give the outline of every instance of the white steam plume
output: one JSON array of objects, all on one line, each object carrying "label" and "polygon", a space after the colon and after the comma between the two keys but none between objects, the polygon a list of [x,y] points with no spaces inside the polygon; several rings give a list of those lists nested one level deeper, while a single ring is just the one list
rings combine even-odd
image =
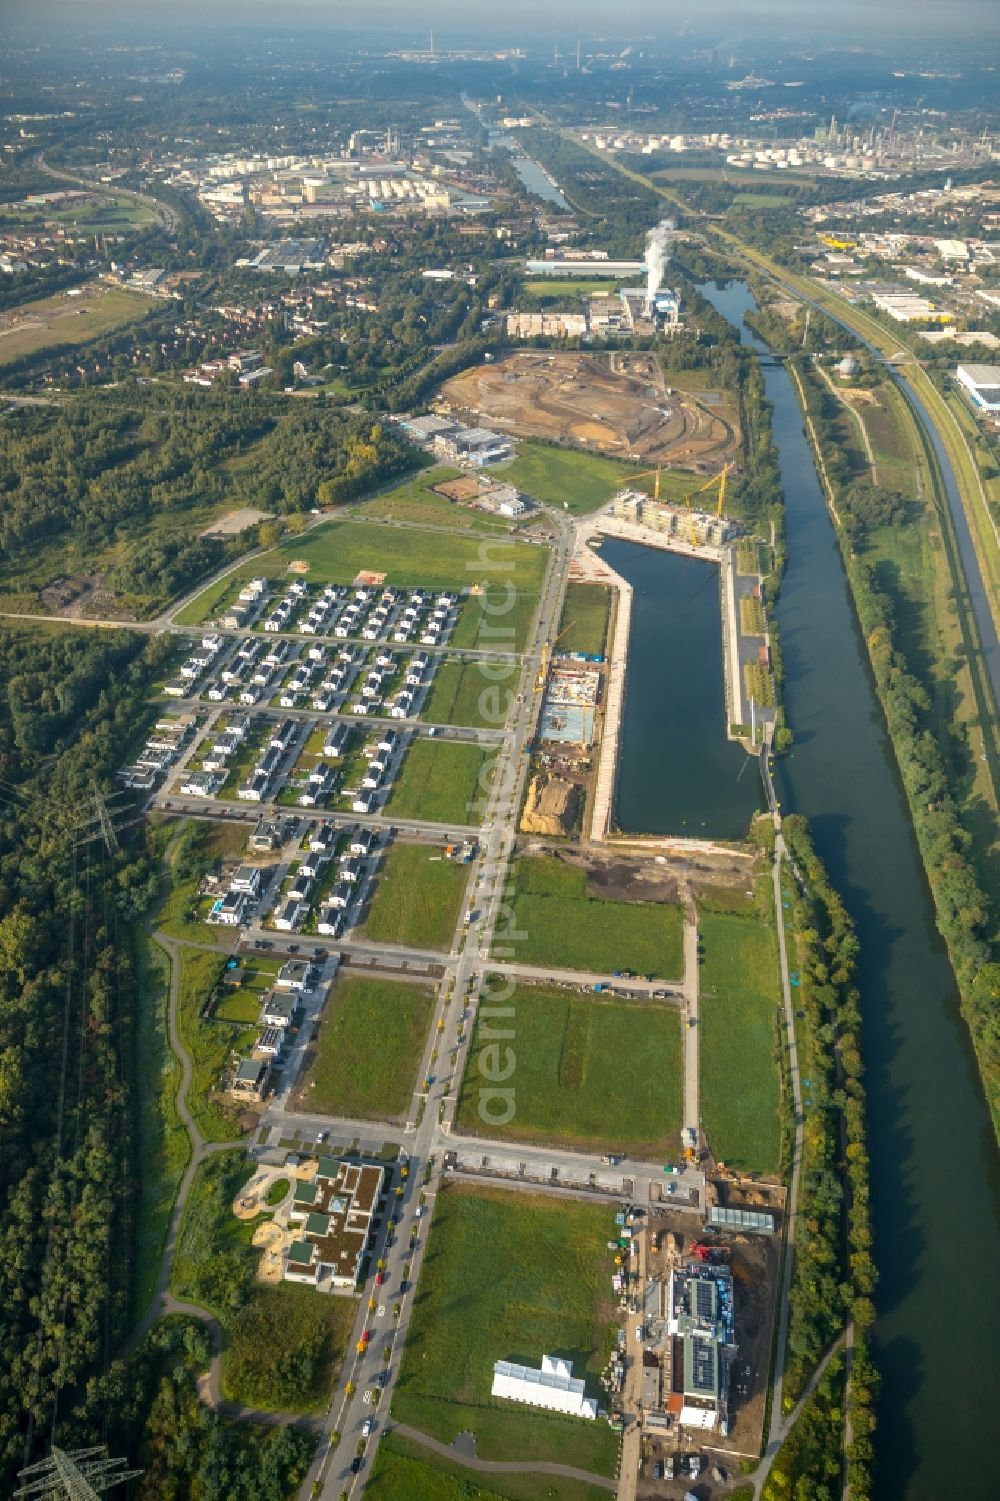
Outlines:
[{"label": "white steam plume", "polygon": [[654,298],[662,283],[670,256],[671,243],[676,227],[675,220],[668,218],[656,225],[648,234],[644,258],[647,268],[647,306],[651,306]]}]

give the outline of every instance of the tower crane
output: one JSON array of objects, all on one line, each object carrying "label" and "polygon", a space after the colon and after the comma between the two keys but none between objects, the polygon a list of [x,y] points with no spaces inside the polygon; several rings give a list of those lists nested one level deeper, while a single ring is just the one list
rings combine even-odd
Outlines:
[{"label": "tower crane", "polygon": [[562,638],[572,627],[574,623],[570,621],[551,642],[547,640],[542,644],[538,675],[536,679],[536,687],[540,689],[544,687],[548,674],[554,648]]}]

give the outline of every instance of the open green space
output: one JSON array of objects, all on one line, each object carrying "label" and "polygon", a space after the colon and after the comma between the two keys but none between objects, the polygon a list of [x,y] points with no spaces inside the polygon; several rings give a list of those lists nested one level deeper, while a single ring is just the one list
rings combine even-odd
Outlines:
[{"label": "open green space", "polygon": [[193,1072],[186,1103],[204,1139],[214,1142],[234,1140],[240,1136],[236,1103],[221,1091],[222,1076],[232,1053],[245,1051],[255,1037],[256,1027],[202,1018],[201,1013],[213,993],[222,969],[224,956],[182,945],[178,950],[180,977],[178,1004],[178,1025],[182,1042],[192,1060]]},{"label": "open green space", "polygon": [[373,942],[395,943],[417,948],[450,949],[468,878],[468,867],[443,858],[440,849],[396,842],[391,847],[380,871],[361,932]]},{"label": "open green space", "polygon": [[258,560],[260,573],[283,573],[293,559],[309,563],[309,582],[351,582],[362,569],[384,572],[387,584],[460,588],[502,577],[516,588],[538,592],[547,559],[547,549],[535,545],[499,539],[484,540],[420,529],[344,519],[323,524],[302,538],[292,539]]},{"label": "open green space", "polygon": [[604,1423],[539,1412],[491,1398],[493,1364],[498,1358],[538,1365],[542,1352],[572,1359],[576,1376],[586,1379],[595,1397],[602,1393],[595,1379],[613,1347],[616,1311],[611,1300],[611,1263],[606,1241],[615,1234],[613,1211],[608,1206],[555,1201],[538,1196],[450,1184],[439,1193],[392,1408],[393,1416],[449,1444],[465,1427],[475,1431],[478,1456],[493,1459],[545,1460],[572,1464],[598,1474],[613,1475],[619,1440]]},{"label": "open green space", "polygon": [[253,1170],[242,1151],[216,1153],[199,1165],[185,1209],[171,1275],[171,1290],[176,1297],[206,1307],[216,1315],[224,1330],[222,1385],[224,1398],[260,1408],[306,1414],[323,1410],[342,1360],[356,1309],[354,1299],[324,1296],[304,1285],[261,1286],[254,1279],[260,1252],[250,1245],[258,1221],[240,1221],[232,1214],[232,1201]]},{"label": "open green space", "polygon": [[153,1295],[178,1189],[190,1156],[190,1139],[177,1112],[176,1097],[181,1075],[180,1064],[168,1044],[167,1022],[170,970],[168,955],[150,939],[143,925],[133,927],[133,952],[137,989],[143,1000],[137,1012],[135,1050],[137,1095],[145,1103],[137,1115],[140,1183],[136,1238],[136,1264],[131,1280],[133,1299],[130,1314],[133,1321],[140,1319]]},{"label": "open green space", "polygon": [[525,937],[518,939],[516,958],[522,963],[580,970],[606,975],[622,969],[678,980],[683,974],[683,921],[680,907],[674,904],[607,900],[588,891],[587,871],[553,856],[521,856],[512,868],[514,928]]},{"label": "open green space", "polygon": [[778,1167],[780,1082],[776,1030],[779,1002],[779,971],[773,917],[760,911],[746,915],[711,910],[699,907],[699,937],[704,950],[700,973],[700,1068],[702,1121],[715,1158],[738,1170],[773,1173]]},{"label": "open green space", "polygon": [[359,976],[343,976],[337,979],[309,1048],[294,1096],[312,1111],[362,1119],[383,1119],[405,1115],[410,1104],[433,1009],[433,992],[426,987]]},{"label": "open green space", "polygon": [[474,1497],[476,1501],[606,1501],[610,1493],[604,1488],[549,1474],[482,1474],[441,1456],[389,1429],[381,1439],[365,1494],[376,1501],[468,1501]]},{"label": "open green space", "polygon": [[509,663],[509,676],[498,683],[499,667],[494,661],[485,666],[481,661],[452,658],[442,662],[435,674],[422,717],[429,723],[494,728],[500,728],[506,720],[516,687],[519,665],[515,660]]},{"label": "open green space", "polygon": [[559,625],[557,651],[574,652],[603,656],[606,643],[612,591],[605,586],[577,583],[568,583],[563,610]]},{"label": "open green space", "polygon": [[524,289],[526,293],[541,300],[553,298],[565,298],[574,296],[587,297],[603,294],[610,296],[616,295],[622,281],[611,278],[595,278],[591,279],[570,277],[565,279],[545,278],[525,280]]},{"label": "open green space", "polygon": [[519,445],[517,456],[503,471],[503,478],[536,500],[562,508],[575,515],[587,514],[604,504],[638,470],[634,466],[580,451],[559,448],[528,440]]},{"label": "open green space", "polygon": [[510,994],[502,987],[503,1029],[516,1034],[510,1046],[514,1067],[510,1080],[516,1112],[508,1124],[501,1124],[497,1091],[489,1081],[511,1061],[507,1043],[496,1044],[497,1024],[489,1015],[489,1001],[476,1024],[460,1095],[458,1117],[465,1131],[520,1140],[591,1147],[657,1158],[677,1150],[682,1110],[681,1026],[677,1008],[659,1001],[631,1002],[543,986],[519,986]]},{"label": "open green space", "polygon": [[472,743],[421,738],[412,744],[406,754],[401,774],[386,805],[390,816],[463,826],[479,825],[488,788],[480,784],[480,772],[489,758],[489,752]]},{"label": "open green space", "polygon": [[79,296],[71,296],[64,292],[18,306],[15,315],[6,315],[0,330],[0,367],[48,347],[67,344],[78,345],[142,316],[156,304],[149,298],[127,290],[90,284]]},{"label": "open green space", "polygon": [[256,575],[283,579],[292,563],[306,564],[305,577],[310,584],[351,583],[362,570],[383,573],[389,585],[461,589],[486,586],[505,595],[507,588],[531,596],[538,596],[549,554],[546,546],[498,537],[474,536],[344,517],[324,523],[259,555],[224,580],[215,582],[177,613],[177,623],[191,625],[212,617],[223,600],[236,593],[245,580]]},{"label": "open green space", "polygon": [[465,530],[509,532],[511,521],[479,511],[434,492],[434,486],[462,476],[461,471],[442,466],[423,471],[414,478],[388,492],[362,504],[358,512],[366,518],[377,517],[420,525],[443,526]]},{"label": "open green space", "polygon": [[539,592],[508,592],[504,581],[498,579],[482,593],[468,598],[464,603],[449,644],[456,647],[471,647],[498,652],[521,652],[526,647],[539,602]]}]

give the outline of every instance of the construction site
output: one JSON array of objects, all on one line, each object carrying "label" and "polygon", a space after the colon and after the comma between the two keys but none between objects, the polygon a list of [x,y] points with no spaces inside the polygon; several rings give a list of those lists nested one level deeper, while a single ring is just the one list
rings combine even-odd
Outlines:
[{"label": "construction site", "polygon": [[529,351],[465,370],[444,384],[439,399],[450,410],[520,438],[536,438],[612,456],[704,472],[738,459],[741,438],[737,413],[716,392],[692,394],[667,388],[657,356],[644,354]]},{"label": "construction site", "polygon": [[630,1259],[632,1274],[641,1268],[641,1277],[629,1276],[627,1312],[640,1321],[641,1368],[636,1372],[642,1435],[638,1497],[664,1494],[658,1479],[692,1479],[691,1460],[697,1454],[701,1481],[714,1484],[706,1494],[722,1494],[742,1459],[757,1456],[763,1438],[780,1248],[780,1215],[742,1211],[740,1225],[719,1230],[709,1222],[693,1231],[690,1214],[654,1207],[644,1219]]}]

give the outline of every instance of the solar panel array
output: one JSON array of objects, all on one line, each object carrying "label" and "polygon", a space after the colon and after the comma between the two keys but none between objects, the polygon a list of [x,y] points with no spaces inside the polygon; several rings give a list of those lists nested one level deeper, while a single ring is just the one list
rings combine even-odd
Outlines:
[{"label": "solar panel array", "polygon": [[710,1320],[714,1318],[715,1310],[715,1288],[713,1283],[702,1280],[698,1280],[693,1283],[695,1295],[695,1315],[702,1319]]},{"label": "solar panel array", "polygon": [[693,1386],[696,1393],[715,1394],[715,1373],[714,1346],[710,1341],[692,1340],[691,1358]]}]

